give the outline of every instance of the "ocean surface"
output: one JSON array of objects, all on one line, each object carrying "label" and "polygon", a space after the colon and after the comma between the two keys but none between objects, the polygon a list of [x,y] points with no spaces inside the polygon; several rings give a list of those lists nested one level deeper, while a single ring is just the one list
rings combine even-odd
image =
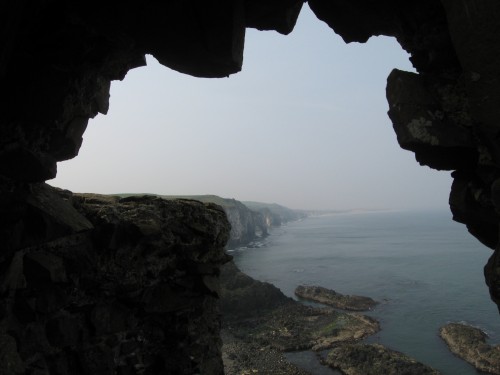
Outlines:
[{"label": "ocean surface", "polygon": [[[365,341],[380,343],[388,347],[405,353],[447,375],[466,375],[479,373],[470,365],[452,354],[438,335],[438,328],[449,322],[465,322],[481,328],[490,336],[490,344],[500,343],[500,316],[496,307],[490,299],[483,275],[483,268],[492,252],[468,233],[464,225],[452,222],[450,212],[381,212],[337,214],[310,217],[272,230],[267,238],[248,247],[231,250],[236,263],[242,271],[259,280],[272,283],[293,298],[295,287],[300,284],[319,285],[341,293],[370,296],[381,303],[368,314],[381,321],[381,331]],[[315,356],[308,353],[299,353],[288,357],[319,375],[337,373],[317,367]]]}]

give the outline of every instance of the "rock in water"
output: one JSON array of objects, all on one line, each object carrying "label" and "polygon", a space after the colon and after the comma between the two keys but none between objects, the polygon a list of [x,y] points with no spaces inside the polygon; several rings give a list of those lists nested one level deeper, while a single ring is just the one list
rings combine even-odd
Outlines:
[{"label": "rock in water", "polygon": [[354,311],[363,311],[372,309],[377,303],[377,302],[368,297],[352,295],[343,295],[332,290],[317,286],[310,286],[300,285],[295,290],[295,295],[301,298],[316,302],[325,304],[336,308]]},{"label": "rock in water", "polygon": [[348,375],[429,375],[439,374],[439,372],[427,366],[400,352],[394,351],[377,344],[346,344],[335,348],[329,352],[326,362],[330,367],[339,369],[344,373]]},{"label": "rock in water", "polygon": [[480,329],[463,324],[455,323],[450,323],[440,328],[440,335],[453,353],[471,364],[478,370],[494,374],[500,374],[500,345],[492,346],[486,343],[487,335]]}]

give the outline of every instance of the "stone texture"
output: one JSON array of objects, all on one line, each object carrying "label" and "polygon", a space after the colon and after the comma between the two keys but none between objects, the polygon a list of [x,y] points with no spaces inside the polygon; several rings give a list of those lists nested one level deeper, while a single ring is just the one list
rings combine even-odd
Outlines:
[{"label": "stone texture", "polygon": [[337,347],[330,351],[325,362],[333,368],[340,369],[344,374],[351,375],[437,375],[439,372],[429,367],[402,353],[386,348],[379,344],[348,344]]},{"label": "stone texture", "polygon": [[353,295],[344,295],[323,287],[318,286],[300,285],[295,288],[295,295],[303,299],[328,305],[340,309],[354,311],[363,311],[370,310],[376,306],[377,302],[369,297]]},{"label": "stone texture", "polygon": [[[222,209],[217,206],[193,201],[164,200],[157,197],[133,197],[125,199],[95,195],[76,195],[47,186],[40,187],[47,196],[60,198],[61,213],[71,213],[59,217],[51,216],[48,208],[44,214],[48,226],[62,227],[58,238],[17,250],[7,262],[8,268],[2,286],[3,293],[0,301],[6,310],[0,315],[1,364],[11,374],[25,373],[63,374],[169,374],[222,373],[220,329],[220,318],[217,305],[219,266],[229,259],[223,250],[229,234],[229,225]],[[69,220],[64,227],[60,225],[63,218]]]},{"label": "stone texture", "polygon": [[487,373],[496,374],[500,374],[500,345],[492,346],[486,342],[487,336],[484,332],[477,328],[463,324],[455,323],[450,323],[440,328],[439,335],[446,343],[452,352],[456,355],[462,358],[474,366],[478,370]]}]

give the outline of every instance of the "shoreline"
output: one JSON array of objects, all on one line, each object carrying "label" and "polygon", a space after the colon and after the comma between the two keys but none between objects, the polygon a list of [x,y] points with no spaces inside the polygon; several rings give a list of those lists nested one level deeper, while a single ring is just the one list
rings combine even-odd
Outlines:
[{"label": "shoreline", "polygon": [[[365,362],[351,359],[365,356],[366,351],[373,357],[378,367],[374,374],[389,375],[394,367],[402,368],[415,374],[439,374],[435,370],[403,354],[376,344],[363,344],[362,340],[380,331],[380,323],[373,318],[359,313],[345,312],[329,307],[320,308],[309,306],[285,296],[278,288],[271,284],[258,281],[240,271],[234,263],[231,262],[225,265],[221,273],[221,310],[223,315],[221,336],[223,341],[222,353],[225,370],[228,374],[275,373],[299,375],[314,374],[307,368],[301,368],[295,365],[285,357],[285,353],[309,352],[316,353],[317,363],[349,375],[348,368],[363,367]],[[342,360],[332,360],[333,349],[345,354]],[[330,352],[325,358],[320,353],[325,350]]]}]

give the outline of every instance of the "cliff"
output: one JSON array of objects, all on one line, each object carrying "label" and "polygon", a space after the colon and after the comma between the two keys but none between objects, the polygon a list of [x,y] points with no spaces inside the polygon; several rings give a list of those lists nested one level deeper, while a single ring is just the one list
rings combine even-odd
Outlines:
[{"label": "cliff", "polygon": [[213,203],[218,205],[223,208],[231,225],[230,237],[226,248],[233,248],[250,244],[254,240],[267,236],[269,229],[280,226],[285,223],[307,217],[306,211],[295,210],[276,204],[272,204],[257,202],[242,202],[234,199],[224,198],[214,195],[167,196],[163,195],[162,198],[167,199],[190,199],[200,201],[206,203]]},{"label": "cliff", "polygon": [[229,234],[229,225],[222,210],[218,206],[192,201],[177,200],[167,201],[155,196],[120,198],[90,194],[76,195],[39,184],[26,196],[29,202],[20,225],[26,228],[36,222],[40,230],[36,239],[47,238],[42,245],[33,243],[14,253],[10,260],[3,258],[2,297],[0,320],[0,367],[4,375],[25,374],[171,374],[222,374],[220,328],[220,316],[217,303],[219,267],[229,259],[223,249]]}]

